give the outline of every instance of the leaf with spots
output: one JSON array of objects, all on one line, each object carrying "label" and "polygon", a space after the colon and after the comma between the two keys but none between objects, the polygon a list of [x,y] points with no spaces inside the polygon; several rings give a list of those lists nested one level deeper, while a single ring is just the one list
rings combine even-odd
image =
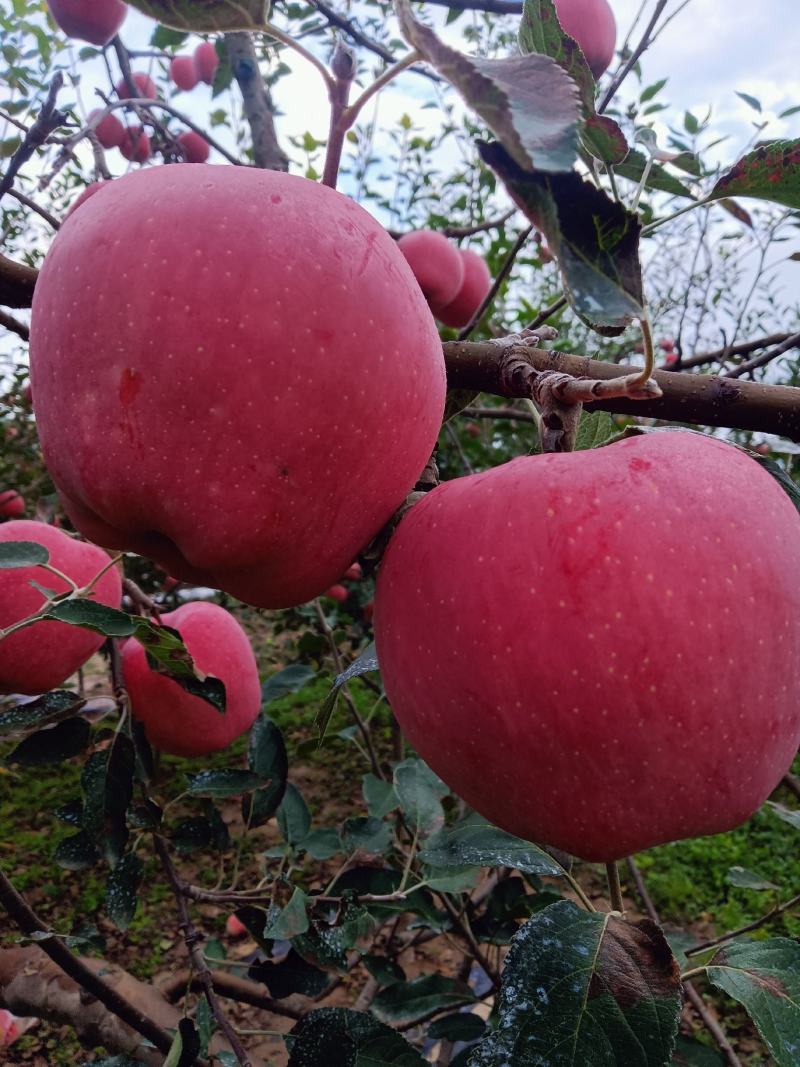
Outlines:
[{"label": "leaf with spots", "polygon": [[537,846],[514,836],[494,826],[479,816],[473,815],[448,831],[436,836],[420,854],[420,859],[431,867],[444,868],[468,866],[509,867],[531,874],[558,876],[563,873],[563,868],[556,860]]},{"label": "leaf with spots", "polygon": [[319,732],[318,741],[321,746],[325,736],[326,732],[337,703],[341,687],[349,681],[364,674],[379,670],[378,660],[374,641],[366,647],[347,669],[337,676],[315,720]]},{"label": "leaf with spots", "polygon": [[425,1067],[426,1061],[401,1035],[369,1014],[341,1008],[323,1008],[309,1013],[292,1029],[289,1040],[290,1055],[288,1067],[321,1067],[324,1063],[341,1067]]},{"label": "leaf with spots", "polygon": [[431,1013],[472,1003],[477,999],[475,995],[463,982],[438,974],[419,977],[407,982],[395,982],[377,994],[372,1002],[372,1010],[379,1019],[388,1023],[408,1023],[425,1018]]},{"label": "leaf with spots", "polygon": [[166,26],[174,29],[198,32],[206,32],[242,30],[255,30],[262,26],[266,20],[269,8],[266,0],[129,0],[132,6]]},{"label": "leaf with spots", "polygon": [[74,717],[87,702],[77,694],[66,690],[55,690],[6,710],[0,711],[0,736],[6,733],[17,733],[32,729],[38,729]]},{"label": "leaf with spots", "polygon": [[583,123],[580,136],[588,151],[596,158],[606,163],[617,164],[625,160],[629,150],[624,134],[617,123],[611,117],[598,115],[595,108],[596,82],[579,44],[564,31],[559,22],[554,0],[525,0],[518,36],[521,51],[525,54],[534,53],[551,57],[573,80],[579,88]]},{"label": "leaf with spots", "polygon": [[741,941],[728,945],[715,954],[707,968],[709,980],[743,1005],[750,1015],[778,1067],[796,1067],[800,1060],[800,944],[786,937],[757,942]]},{"label": "leaf with spots", "polygon": [[533,53],[498,59],[468,56],[452,48],[439,39],[434,31],[414,17],[409,0],[397,0],[396,9],[403,36],[448,81],[456,88],[466,102],[482,119],[519,165],[550,172],[568,171],[576,160],[577,128],[580,112],[577,88],[571,77],[550,56]]},{"label": "leaf with spots", "polygon": [[138,901],[138,892],[144,873],[144,865],[141,859],[132,851],[123,856],[110,873],[106,886],[106,913],[119,930],[126,931],[135,914]]},{"label": "leaf with spots", "polygon": [[779,141],[762,144],[739,160],[731,169],[719,179],[707,199],[712,201],[735,196],[748,197],[770,201],[794,209],[800,209],[800,139],[789,141]]},{"label": "leaf with spots", "polygon": [[178,631],[174,628],[154,623],[144,618],[135,619],[136,627],[136,637],[145,649],[148,664],[151,669],[170,678],[192,695],[200,697],[222,714],[226,710],[226,690],[222,681],[199,670]]},{"label": "leaf with spots", "polygon": [[468,1062],[470,1067],[496,1067],[507,1063],[519,1067],[574,1067],[596,1063],[623,1064],[638,1067],[661,1067],[669,1063],[677,1034],[681,1002],[679,968],[659,927],[648,919],[634,924],[608,914],[584,912],[570,901],[559,901],[532,918],[514,936],[504,968],[498,1006],[498,1028],[478,1046]]},{"label": "leaf with spots", "polygon": [[549,249],[557,258],[567,297],[575,313],[591,328],[606,336],[618,336],[632,320],[643,316],[643,285],[638,251],[641,227],[637,217],[577,173],[545,174],[521,169],[501,145],[496,143],[479,143],[480,156],[498,174],[512,198],[529,219],[545,236]]}]

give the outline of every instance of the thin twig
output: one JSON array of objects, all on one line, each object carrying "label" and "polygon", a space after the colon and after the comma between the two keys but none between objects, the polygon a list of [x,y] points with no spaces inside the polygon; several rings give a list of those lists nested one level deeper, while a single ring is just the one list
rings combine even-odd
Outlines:
[{"label": "thin twig", "polygon": [[706,941],[685,951],[685,955],[688,957],[700,954],[711,948],[759,928],[767,924],[777,917],[796,906],[800,905],[800,894],[798,894],[782,904],[778,905],[756,920],[752,922],[720,936]]},{"label": "thin twig", "polygon": [[510,272],[517,256],[532,232],[533,227],[528,225],[518,236],[501,267],[488,293],[465,327],[459,332],[458,341],[464,341],[480,323],[493,303],[503,283]]},{"label": "thin twig", "polygon": [[723,377],[730,378],[738,378],[758,368],[764,366],[794,348],[800,346],[800,332],[791,335],[779,345],[766,351],[746,362],[727,372]]},{"label": "thin twig", "polygon": [[550,305],[544,309],[528,324],[527,328],[534,331],[564,307],[567,303],[566,295],[562,295]]},{"label": "thin twig", "polygon": [[60,222],[53,214],[30,198],[15,189],[9,189],[8,194],[19,201],[22,204],[42,217],[53,229],[58,230],[60,227]]},{"label": "thin twig", "polygon": [[657,0],[654,12],[638,44],[621,70],[614,78],[611,84],[605,93],[597,109],[598,113],[603,113],[616,94],[622,83],[636,64],[643,53],[652,43],[652,35],[668,0]]},{"label": "thin twig", "polygon": [[44,144],[51,133],[65,122],[67,115],[56,108],[56,98],[63,84],[63,74],[59,71],[55,75],[50,85],[46,99],[38,116],[9,162],[5,175],[0,180],[0,200],[11,189],[16,175],[25,162]]},{"label": "thin twig", "polygon": [[11,315],[0,309],[0,326],[11,332],[15,333],[25,341],[29,340],[29,329],[28,325],[16,319]]}]

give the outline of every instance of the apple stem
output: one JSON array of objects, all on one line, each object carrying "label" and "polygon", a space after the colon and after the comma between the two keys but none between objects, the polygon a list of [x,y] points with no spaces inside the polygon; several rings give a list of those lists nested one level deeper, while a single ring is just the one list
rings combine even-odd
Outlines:
[{"label": "apple stem", "polygon": [[632,384],[635,388],[637,386],[646,387],[651,380],[654,368],[654,351],[652,329],[648,313],[646,310],[639,321],[642,335],[645,359],[645,365],[640,374],[634,380]]},{"label": "apple stem", "polygon": [[606,864],[606,871],[609,890],[612,907],[613,911],[624,914],[625,908],[623,900],[618,868],[616,861],[613,861]]},{"label": "apple stem", "polygon": [[347,121],[349,93],[356,73],[355,55],[351,49],[339,42],[336,47],[331,62],[333,77],[329,82],[328,87],[331,110],[329,128],[329,134],[322,180],[322,184],[334,189],[336,188],[344,141],[347,130],[352,123]]}]

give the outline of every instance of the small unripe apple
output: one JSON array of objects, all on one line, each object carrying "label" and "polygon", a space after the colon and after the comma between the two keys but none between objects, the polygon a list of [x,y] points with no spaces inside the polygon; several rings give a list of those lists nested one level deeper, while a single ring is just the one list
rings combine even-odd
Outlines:
[{"label": "small unripe apple", "polygon": [[185,91],[190,91],[195,88],[200,78],[193,55],[180,55],[173,58],[170,64],[170,76],[178,88]]},{"label": "small unripe apple", "polygon": [[[94,541],[144,554],[181,581],[219,588],[260,607],[286,607],[309,601],[335,582],[402,504],[431,455],[441,425],[445,388],[444,361],[436,325],[407,263],[383,227],[353,200],[313,181],[273,170],[186,164],[143,169],[109,183],[57,232],[38,278],[32,312],[31,367],[39,435],[47,465],[73,523]],[[114,270],[97,271],[96,249],[107,240],[109,219],[114,220]],[[336,402],[327,390],[309,390],[308,381],[336,379]],[[91,312],[75,319],[74,308],[92,290]]]},{"label": "small unripe apple", "polygon": [[143,646],[134,638],[127,641],[122,652],[123,676],[133,715],[143,724],[148,741],[155,747],[172,755],[190,757],[205,755],[224,749],[251,727],[260,709],[261,693],[256,660],[246,634],[233,616],[218,605],[206,602],[193,602],[161,616],[161,623],[178,630],[199,671],[223,681],[226,692],[226,709],[223,714],[202,698],[189,693],[175,681],[149,668]]},{"label": "small unripe apple", "polygon": [[152,153],[149,135],[139,125],[126,128],[124,139],[120,146],[120,151],[124,158],[132,162],[143,163],[149,159]]},{"label": "small unripe apple", "polygon": [[[119,147],[125,138],[125,127],[118,117],[113,113],[107,113],[94,128],[94,132],[103,148],[108,149]],[[101,113],[99,108],[90,113],[89,120]]]},{"label": "small unripe apple", "polygon": [[[158,90],[154,81],[146,74],[142,72],[137,72],[132,74],[132,80],[138,90],[138,98],[155,99],[158,97]],[[129,88],[125,79],[123,78],[116,84],[115,88],[116,92],[120,99],[131,99],[131,93]]]},{"label": "small unripe apple", "polygon": [[[0,640],[0,693],[40,694],[58,687],[96,652],[104,641],[103,636],[82,628],[55,621],[40,621]],[[86,585],[109,564],[109,556],[96,546],[80,541],[45,523],[29,520],[18,520],[0,524],[0,542],[23,541],[35,542],[48,548],[51,565],[82,587]],[[40,567],[0,569],[0,630],[28,617],[43,606],[45,598],[30,582],[34,582],[57,593],[68,591],[70,587],[64,580]],[[121,600],[121,580],[116,567],[110,567],[95,586],[93,600],[117,609]]]},{"label": "small unripe apple", "polygon": [[233,939],[239,939],[248,935],[248,929],[234,913],[227,917],[225,929],[227,935]]},{"label": "small unripe apple", "polygon": [[343,576],[344,580],[351,581],[360,581],[363,577],[363,571],[359,562],[354,562],[348,569]]},{"label": "small unripe apple", "polygon": [[464,280],[464,263],[458,247],[441,234],[431,230],[421,230],[408,233],[399,238],[397,244],[409,264],[426,299],[434,310],[450,303],[458,293]]},{"label": "small unripe apple", "polygon": [[48,0],[48,6],[55,21],[67,36],[83,40],[100,47],[108,43],[121,28],[127,13],[127,5],[120,0]]},{"label": "small unripe apple", "polygon": [[177,139],[178,143],[182,146],[186,154],[187,161],[190,163],[204,163],[208,160],[210,152],[210,147],[207,141],[199,134],[194,131],[190,130],[179,135]]},{"label": "small unripe apple", "polygon": [[467,325],[484,300],[492,285],[491,275],[483,258],[476,253],[466,249],[459,249],[464,268],[464,277],[460,288],[454,299],[444,307],[432,306],[433,311],[437,318],[447,326],[459,328]]},{"label": "small unripe apple", "polygon": [[15,490],[0,491],[0,516],[12,518],[16,518],[23,515],[25,511],[25,505],[24,498]]},{"label": "small unripe apple", "polygon": [[611,7],[607,0],[554,0],[558,19],[564,31],[577,41],[595,78],[599,78],[609,66],[614,56],[616,44],[616,21]]},{"label": "small unripe apple", "polygon": [[506,831],[592,861],[611,861],[664,842],[725,831],[742,823],[764,802],[789,768],[800,743],[800,518],[788,496],[754,460],[726,443],[693,433],[660,432],[588,451],[519,458],[487,472],[446,482],[430,492],[403,517],[383,559],[377,583],[375,623],[377,651],[388,699],[407,738],[438,775],[475,810]]},{"label": "small unripe apple", "polygon": [[201,81],[212,86],[219,63],[219,57],[215,48],[211,42],[203,42],[196,49],[194,53],[194,60],[197,72]]},{"label": "small unripe apple", "polygon": [[335,584],[326,590],[323,595],[336,601],[342,603],[346,601],[348,597],[348,591],[342,584]]}]

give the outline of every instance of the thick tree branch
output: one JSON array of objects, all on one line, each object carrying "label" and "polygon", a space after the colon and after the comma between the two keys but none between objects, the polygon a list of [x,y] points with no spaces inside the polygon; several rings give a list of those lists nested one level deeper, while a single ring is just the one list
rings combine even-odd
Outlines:
[{"label": "thick tree branch", "polygon": [[[773,433],[800,441],[800,388],[728,380],[715,376],[680,374],[656,370],[654,377],[663,395],[657,398],[636,400],[613,398],[586,404],[587,411],[600,410],[674,422],[719,426]],[[512,350],[489,340],[485,342],[446,342],[443,346],[450,388],[486,392],[509,397],[530,397],[529,387],[522,381],[517,387],[502,374],[504,360]],[[528,348],[522,345],[513,353],[530,362],[535,371],[556,370],[576,377],[609,380],[629,375],[632,369],[576,355]]]},{"label": "thick tree branch", "polygon": [[29,339],[29,327],[24,323],[16,319],[11,315],[0,309],[0,325],[7,330],[16,334],[26,341]]},{"label": "thick tree branch", "polygon": [[[232,975],[220,970],[211,970],[210,972],[216,992],[223,997],[258,1008],[270,1013],[297,1021],[303,1018],[307,1013],[292,1005],[264,994],[260,985],[247,979]],[[189,990],[203,990],[204,986],[200,977],[196,972],[184,969],[170,977],[169,981],[161,985],[160,992],[170,1003],[180,998]]]},{"label": "thick tree branch", "polygon": [[278,143],[270,100],[259,67],[258,59],[252,37],[249,33],[237,31],[225,34],[224,38],[233,73],[242,93],[245,114],[251,130],[255,165],[263,169],[288,170],[289,160]]},{"label": "thick tree branch", "polygon": [[[61,970],[81,986],[85,991],[98,1000],[111,1012],[166,1055],[169,1051],[173,1041],[165,1030],[121,995],[83,961],[72,953],[57,936],[49,936],[38,942],[40,947]],[[22,932],[27,935],[49,933],[48,929],[14,887],[2,870],[0,870],[0,905]]]},{"label": "thick tree branch", "polygon": [[35,269],[7,258],[0,253],[0,305],[13,308],[27,308],[31,306],[35,286],[38,273]]}]

